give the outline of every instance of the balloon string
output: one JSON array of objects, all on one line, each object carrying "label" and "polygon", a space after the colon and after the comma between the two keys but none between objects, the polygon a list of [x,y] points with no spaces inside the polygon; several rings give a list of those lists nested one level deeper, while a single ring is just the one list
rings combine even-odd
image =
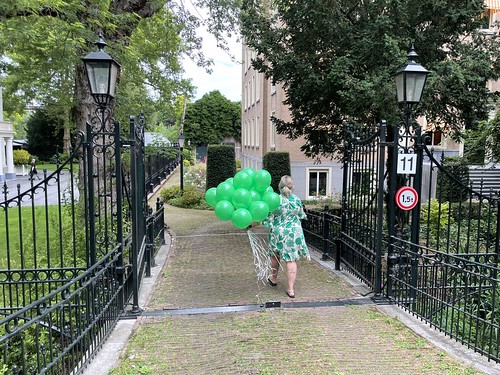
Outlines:
[{"label": "balloon string", "polygon": [[257,280],[263,282],[261,283],[266,283],[267,279],[272,273],[270,259],[268,255],[268,248],[267,244],[265,240],[249,230],[247,232],[252,250],[255,269]]}]

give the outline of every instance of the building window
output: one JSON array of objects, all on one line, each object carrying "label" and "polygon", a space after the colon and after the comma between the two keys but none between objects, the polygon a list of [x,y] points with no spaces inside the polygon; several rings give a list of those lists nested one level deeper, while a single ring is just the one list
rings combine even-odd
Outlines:
[{"label": "building window", "polygon": [[246,111],[248,107],[247,104],[248,100],[247,89],[247,85],[244,86],[243,96],[243,100],[244,110]]},{"label": "building window", "polygon": [[255,105],[256,101],[256,77],[254,74],[252,77],[252,105]]},{"label": "building window", "polygon": [[428,146],[440,146],[442,141],[443,135],[442,131],[440,130],[436,130],[434,131],[429,131],[424,133],[424,137],[425,143]]},{"label": "building window", "polygon": [[276,148],[276,127],[274,121],[272,121],[272,119],[275,115],[275,111],[273,110],[271,113],[270,128],[269,126],[270,131],[269,138],[269,145],[272,151],[273,149],[273,152]]},{"label": "building window", "polygon": [[256,102],[258,102],[260,101],[261,87],[261,81],[262,75],[260,74],[258,74],[256,78],[256,86],[255,90],[256,94]]},{"label": "building window", "polygon": [[327,169],[309,169],[308,186],[308,197],[327,197],[330,193],[329,179],[328,177],[331,172]]},{"label": "building window", "polygon": [[255,129],[256,137],[255,146],[258,148],[260,145],[260,118],[258,115],[256,118],[256,122]]},{"label": "building window", "polygon": [[273,82],[273,78],[271,77],[270,81],[271,85],[271,95],[274,95],[276,92],[276,86]]},{"label": "building window", "polygon": [[247,93],[246,108],[249,109],[251,104],[251,83],[249,80],[247,87]]},{"label": "building window", "polygon": [[247,121],[243,122],[242,135],[242,144],[245,148],[247,145],[247,136],[246,132],[247,126]]},{"label": "building window", "polygon": [[246,146],[249,147],[250,147],[250,122],[248,119],[246,122]]},{"label": "building window", "polygon": [[254,147],[255,145],[255,119],[252,118],[251,120],[250,135],[251,146]]}]

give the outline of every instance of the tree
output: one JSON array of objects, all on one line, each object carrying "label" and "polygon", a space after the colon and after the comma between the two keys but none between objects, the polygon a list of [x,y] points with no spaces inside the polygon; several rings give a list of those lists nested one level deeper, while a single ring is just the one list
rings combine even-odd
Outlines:
[{"label": "tree", "polygon": [[278,0],[272,2],[273,10],[253,0],[243,0],[242,31],[246,44],[255,50],[258,56],[251,64],[273,82],[283,84],[286,95],[285,104],[289,107],[292,119],[288,122],[274,118],[278,132],[294,139],[304,135],[306,142],[301,148],[306,155],[332,157],[342,151],[343,125],[347,119],[364,124],[374,124],[385,118],[392,125],[400,121],[395,96],[395,86],[392,74],[406,64],[406,54],[413,41],[422,64],[431,71],[419,109],[419,114],[425,114],[429,122],[459,138],[463,129],[471,127],[487,116],[489,95],[486,86],[486,81],[499,79],[500,42],[478,31],[484,9],[483,0],[430,0],[418,1],[396,0],[368,1],[348,0],[340,2],[327,0],[313,0],[305,2]]},{"label": "tree", "polygon": [[56,151],[61,151],[63,143],[63,127],[60,119],[56,118],[50,116],[50,111],[42,108],[34,112],[27,122],[27,135],[28,149],[31,154],[34,155],[43,160],[50,160],[51,157],[56,154]]},{"label": "tree", "polygon": [[488,161],[497,162],[500,158],[500,113],[497,113],[495,117],[488,121],[481,121],[476,128],[467,130],[464,139],[464,158],[471,164],[477,164],[481,165]]},{"label": "tree", "polygon": [[84,0],[27,0],[22,2],[7,0],[0,3],[0,69],[4,74],[5,109],[7,113],[22,112],[29,105],[49,104],[55,115],[59,116],[65,124],[66,149],[69,147],[69,129],[74,128],[84,128],[88,116],[95,106],[89,94],[81,58],[96,48],[93,43],[97,38],[98,31],[103,31],[104,38],[108,44],[107,50],[123,67],[118,87],[115,116],[125,123],[129,114],[137,114],[140,110],[155,111],[167,111],[178,92],[189,93],[193,90],[190,82],[181,79],[180,56],[187,55],[196,60],[200,66],[210,67],[211,62],[200,53],[201,40],[193,31],[203,22],[207,24],[211,32],[220,39],[225,31],[231,29],[235,19],[235,11],[221,12],[226,7],[230,7],[234,1],[216,0],[200,0],[193,2],[197,6],[210,6],[210,12],[217,13],[218,17],[208,17],[203,21],[189,13],[183,6],[169,0]]},{"label": "tree", "polygon": [[184,127],[184,134],[194,145],[209,144],[220,144],[225,137],[234,137],[237,141],[241,140],[241,107],[239,102],[232,102],[216,90],[206,94],[202,98],[187,106]]}]

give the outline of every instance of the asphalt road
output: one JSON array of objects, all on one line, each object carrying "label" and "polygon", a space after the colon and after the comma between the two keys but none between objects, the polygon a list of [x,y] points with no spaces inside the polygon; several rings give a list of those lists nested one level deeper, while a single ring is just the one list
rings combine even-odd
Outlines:
[{"label": "asphalt road", "polygon": [[[0,204],[6,201],[19,196],[23,205],[31,204],[33,199],[35,205],[52,205],[71,201],[71,191],[72,187],[70,182],[70,173],[66,172],[59,175],[51,175],[52,172],[47,172],[47,179],[43,179],[43,173],[39,173],[40,179],[36,178],[32,181],[28,176],[19,176],[14,180],[9,180],[0,182]],[[76,180],[74,181],[73,188],[74,200],[78,200],[79,194]],[[11,206],[16,204],[8,204]]]}]

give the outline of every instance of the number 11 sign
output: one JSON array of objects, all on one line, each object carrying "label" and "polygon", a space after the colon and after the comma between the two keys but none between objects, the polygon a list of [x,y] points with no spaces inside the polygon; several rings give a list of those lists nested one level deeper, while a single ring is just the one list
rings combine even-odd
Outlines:
[{"label": "number 11 sign", "polygon": [[396,196],[396,203],[399,208],[403,210],[410,210],[414,208],[418,202],[418,195],[415,189],[409,186],[403,186],[397,191]]},{"label": "number 11 sign", "polygon": [[417,164],[416,166],[417,158],[417,154],[413,154],[407,153],[409,154],[398,154],[397,170],[397,174],[416,174]]}]

